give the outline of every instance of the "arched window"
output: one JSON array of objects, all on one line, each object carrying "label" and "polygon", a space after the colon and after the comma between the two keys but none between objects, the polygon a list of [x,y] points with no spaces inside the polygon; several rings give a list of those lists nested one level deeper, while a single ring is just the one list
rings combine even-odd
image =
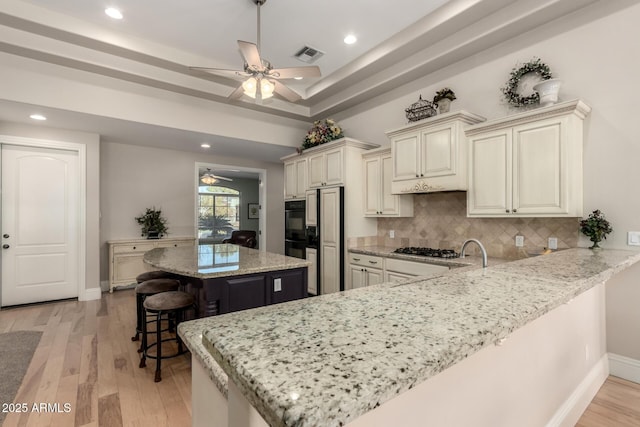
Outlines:
[{"label": "arched window", "polygon": [[230,237],[232,231],[239,229],[240,221],[240,195],[239,191],[229,188],[221,186],[199,186],[198,238],[202,239],[211,240],[214,242],[220,242],[224,239]]}]

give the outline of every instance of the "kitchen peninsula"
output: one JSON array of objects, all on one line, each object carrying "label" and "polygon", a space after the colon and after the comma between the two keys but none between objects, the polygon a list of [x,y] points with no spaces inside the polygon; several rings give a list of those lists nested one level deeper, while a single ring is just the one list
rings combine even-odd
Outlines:
[{"label": "kitchen peninsula", "polygon": [[193,425],[234,426],[318,426],[531,425],[558,425],[575,422],[608,374],[604,320],[604,283],[615,274],[640,260],[640,252],[613,250],[594,251],[579,248],[468,271],[452,270],[438,277],[401,283],[387,283],[299,301],[180,324],[179,331],[193,353]]},{"label": "kitchen peninsula", "polygon": [[176,274],[182,278],[182,282],[192,291],[198,294],[200,317],[210,316],[283,302],[307,297],[307,267],[310,263],[305,260],[267,252],[231,244],[195,244],[190,246],[153,249],[144,254],[144,262],[161,270]]}]

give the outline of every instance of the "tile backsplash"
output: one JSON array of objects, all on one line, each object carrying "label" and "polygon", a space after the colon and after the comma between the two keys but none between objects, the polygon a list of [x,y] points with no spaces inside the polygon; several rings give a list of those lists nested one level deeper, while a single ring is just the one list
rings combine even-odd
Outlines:
[{"label": "tile backsplash", "polygon": [[[579,218],[467,218],[466,213],[466,192],[445,192],[441,193],[418,194],[414,195],[414,218],[378,218],[378,235],[365,238],[354,243],[361,245],[382,245],[394,247],[413,246],[421,246],[437,248],[452,248],[459,251],[463,242],[469,238],[475,238],[481,241],[485,247],[489,256],[509,259],[520,258],[529,253],[541,252],[547,246],[549,237],[557,237],[559,249],[577,247],[579,232]],[[515,248],[515,235],[524,236],[524,248]],[[389,237],[389,230],[394,230],[395,235],[393,239]],[[473,244],[470,248],[477,248]]]}]

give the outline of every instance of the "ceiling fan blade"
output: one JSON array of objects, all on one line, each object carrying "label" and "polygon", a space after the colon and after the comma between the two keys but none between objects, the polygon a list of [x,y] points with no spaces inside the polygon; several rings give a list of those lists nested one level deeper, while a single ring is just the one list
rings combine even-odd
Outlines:
[{"label": "ceiling fan blade", "polygon": [[298,67],[284,68],[274,69],[269,72],[269,76],[274,78],[283,79],[291,79],[297,77],[306,77],[310,78],[315,77],[320,77],[321,75],[320,68],[317,66],[308,66],[306,67]]},{"label": "ceiling fan blade", "polygon": [[233,180],[233,179],[212,174],[211,176],[215,177],[214,178],[226,181],[232,182]]},{"label": "ceiling fan blade", "polygon": [[275,85],[275,92],[286,99],[291,102],[295,102],[301,99],[300,95],[283,84],[277,81],[274,81]]},{"label": "ceiling fan blade", "polygon": [[240,84],[228,97],[228,99],[235,100],[240,98],[244,93],[244,88]]},{"label": "ceiling fan blade", "polygon": [[249,76],[249,74],[243,71],[239,70],[223,69],[218,68],[196,67],[189,67],[189,69],[199,71],[203,71],[209,73],[227,77],[236,78],[245,78]]},{"label": "ceiling fan blade", "polygon": [[261,70],[265,67],[263,67],[259,52],[256,44],[240,40],[238,40],[239,49],[243,58],[250,68],[257,70]]}]

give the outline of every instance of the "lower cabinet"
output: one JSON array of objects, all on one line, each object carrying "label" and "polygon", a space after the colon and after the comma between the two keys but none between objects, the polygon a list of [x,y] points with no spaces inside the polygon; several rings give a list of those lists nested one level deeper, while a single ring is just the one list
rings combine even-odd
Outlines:
[{"label": "lower cabinet", "polygon": [[349,253],[349,276],[351,287],[352,289],[382,283],[384,277],[383,268],[383,258],[381,257],[359,254]]},{"label": "lower cabinet", "polygon": [[314,295],[318,295],[317,258],[317,249],[313,248],[306,248],[306,259],[312,263],[308,268],[308,277],[307,281],[308,285],[308,293]]},{"label": "lower cabinet", "polygon": [[195,244],[195,238],[191,237],[178,238],[146,239],[113,240],[107,242],[109,249],[109,289],[111,293],[116,286],[124,286],[132,284],[136,282],[136,277],[143,272],[154,270],[154,268],[144,263],[143,258],[144,254],[151,249],[158,248],[189,246]]},{"label": "lower cabinet", "polygon": [[450,267],[438,265],[419,262],[415,262],[391,258],[385,258],[385,281],[403,280],[409,278],[418,276],[423,277],[429,277],[438,275],[449,270]]},{"label": "lower cabinet", "polygon": [[413,277],[432,277],[443,273],[449,270],[449,267],[421,262],[417,262],[364,254],[349,252],[349,273],[350,285],[352,289],[376,284],[384,282],[407,280]]}]

